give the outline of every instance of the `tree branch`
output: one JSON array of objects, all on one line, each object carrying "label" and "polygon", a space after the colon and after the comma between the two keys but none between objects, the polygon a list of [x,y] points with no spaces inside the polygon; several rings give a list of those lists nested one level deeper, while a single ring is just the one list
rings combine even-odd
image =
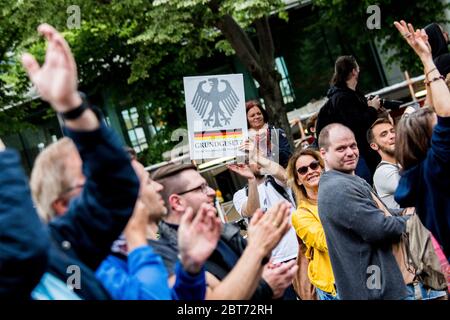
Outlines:
[{"label": "tree branch", "polygon": [[255,23],[256,30],[259,46],[259,51],[261,59],[261,63],[266,70],[272,70],[274,67],[274,44],[269,23],[269,20],[267,16],[265,16],[256,20]]},{"label": "tree branch", "polygon": [[255,48],[253,44],[247,35],[244,31],[230,15],[224,15],[216,21],[216,27],[220,29],[222,33],[229,42],[235,51],[237,55],[243,63],[257,80],[262,77],[261,59]]}]

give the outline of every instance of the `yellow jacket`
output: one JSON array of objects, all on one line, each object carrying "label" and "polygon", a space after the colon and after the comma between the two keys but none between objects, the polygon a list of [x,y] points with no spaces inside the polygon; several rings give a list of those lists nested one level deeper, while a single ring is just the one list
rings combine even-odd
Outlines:
[{"label": "yellow jacket", "polygon": [[310,262],[308,268],[308,276],[312,284],[321,290],[335,295],[336,293],[334,285],[335,282],[326,242],[325,233],[319,218],[317,205],[301,200],[296,210],[292,215],[292,224],[299,238],[303,241],[307,248],[307,250],[305,254]]}]

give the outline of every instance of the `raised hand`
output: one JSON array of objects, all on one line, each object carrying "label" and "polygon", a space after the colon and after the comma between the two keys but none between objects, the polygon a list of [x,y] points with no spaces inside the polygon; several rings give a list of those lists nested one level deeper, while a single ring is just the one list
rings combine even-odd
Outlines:
[{"label": "raised hand", "polygon": [[239,149],[242,151],[253,152],[255,149],[254,143],[248,139],[247,138],[239,147]]},{"label": "raised hand", "polygon": [[128,222],[124,231],[124,234],[127,241],[127,247],[129,252],[133,251],[136,248],[147,244],[147,226],[149,219],[149,210],[145,204],[141,200],[137,200],[133,213]]},{"label": "raised hand", "polygon": [[264,160],[266,160],[260,151],[256,149],[254,143],[248,139],[247,139],[239,146],[239,150],[248,152],[249,158],[249,162],[250,164],[254,163],[255,164],[260,163],[260,161],[264,162]]},{"label": "raised hand", "polygon": [[261,209],[256,210],[251,219],[248,230],[248,245],[257,247],[264,251],[264,255],[268,256],[271,252],[290,228],[290,209],[291,205],[287,201],[282,201],[271,207],[264,215]]},{"label": "raised hand", "polygon": [[48,43],[44,65],[40,66],[33,56],[27,53],[22,56],[22,63],[28,74],[32,82],[36,87],[42,99],[49,102],[57,112],[66,112],[80,105],[82,101],[77,89],[78,82],[76,64],[70,49],[67,43],[61,34],[51,26],[47,24],[41,24],[38,28],[38,32],[45,37]]},{"label": "raised hand", "polygon": [[414,31],[413,25],[409,23],[407,24],[403,19],[399,22],[395,21],[394,24],[397,29],[405,39],[409,45],[413,48],[416,53],[422,60],[425,58],[429,58],[432,56],[431,51],[431,47],[428,41],[428,37],[424,29]]},{"label": "raised hand", "polygon": [[255,175],[254,174],[251,170],[248,164],[231,164],[226,166],[228,167],[227,168],[232,171],[249,180],[250,179],[255,179]]},{"label": "raised hand", "polygon": [[198,273],[208,258],[216,248],[221,232],[221,224],[220,220],[216,215],[216,211],[214,207],[204,202],[195,216],[191,207],[188,208],[182,217],[178,231],[178,242],[181,262],[185,270],[191,273]]}]

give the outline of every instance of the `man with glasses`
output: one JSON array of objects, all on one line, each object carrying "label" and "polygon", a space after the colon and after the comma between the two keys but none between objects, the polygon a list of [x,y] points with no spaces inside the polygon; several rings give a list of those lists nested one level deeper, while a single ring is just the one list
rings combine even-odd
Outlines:
[{"label": "man with glasses", "polygon": [[[278,268],[270,268],[264,266],[271,251],[290,227],[289,222],[289,206],[285,204],[278,204],[263,216],[261,211],[257,212],[248,229],[248,243],[241,237],[239,228],[229,224],[225,224],[215,250],[206,262],[206,271],[207,287],[206,299],[247,299],[264,300],[281,297],[286,287],[290,284],[297,269],[294,262]],[[159,239],[148,241],[154,250],[161,255],[170,274],[174,274],[174,266],[178,258],[179,246],[177,239],[180,222],[188,210],[195,213],[203,206],[207,206],[214,210],[213,205],[216,191],[209,187],[206,181],[198,172],[195,166],[191,164],[170,164],[155,171],[151,177],[163,186],[161,193],[165,201],[168,212],[159,225]]]},{"label": "man with glasses", "polygon": [[[149,177],[149,173],[145,169],[137,160],[132,160],[132,164],[140,180],[140,187],[139,196],[132,215],[124,231],[123,236],[114,243],[111,254],[101,265],[96,272],[96,276],[110,293],[113,299],[122,300],[204,300],[206,291],[206,284],[204,268],[204,263],[216,246],[221,230],[220,220],[215,216],[214,212],[208,211],[206,207],[200,208],[194,219],[192,211],[181,219],[178,238],[180,245],[180,260],[175,267],[175,274],[170,279],[161,258],[148,244],[148,239],[156,239],[157,226],[162,217],[168,213],[160,193],[163,187]],[[170,291],[168,284],[169,281],[174,284]]]}]

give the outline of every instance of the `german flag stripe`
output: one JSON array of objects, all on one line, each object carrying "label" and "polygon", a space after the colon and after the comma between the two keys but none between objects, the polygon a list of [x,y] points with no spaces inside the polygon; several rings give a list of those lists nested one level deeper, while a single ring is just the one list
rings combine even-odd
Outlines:
[{"label": "german flag stripe", "polygon": [[210,140],[223,139],[240,138],[242,137],[242,134],[239,134],[235,135],[223,135],[209,136],[205,137],[199,136],[194,137],[195,140]]},{"label": "german flag stripe", "polygon": [[242,135],[242,129],[237,129],[233,130],[224,130],[210,131],[198,132],[194,132],[194,136],[197,137],[201,137],[220,136],[241,135]]}]

